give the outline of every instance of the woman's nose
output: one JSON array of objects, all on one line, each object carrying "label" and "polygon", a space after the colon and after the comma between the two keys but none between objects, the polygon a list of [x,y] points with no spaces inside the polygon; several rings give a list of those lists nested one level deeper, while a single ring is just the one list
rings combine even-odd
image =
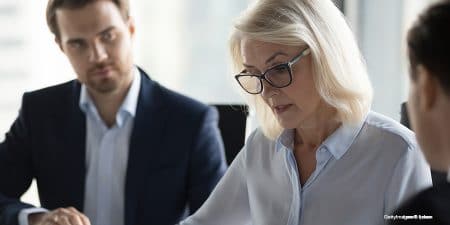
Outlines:
[{"label": "woman's nose", "polygon": [[261,94],[263,98],[269,98],[278,93],[278,88],[276,88],[274,87],[265,80],[262,80],[262,90]]}]

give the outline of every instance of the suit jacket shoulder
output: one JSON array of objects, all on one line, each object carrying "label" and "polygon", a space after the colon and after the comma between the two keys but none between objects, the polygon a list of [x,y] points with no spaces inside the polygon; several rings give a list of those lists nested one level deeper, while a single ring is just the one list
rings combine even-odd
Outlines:
[{"label": "suit jacket shoulder", "polygon": [[22,107],[26,107],[34,113],[44,114],[51,113],[56,113],[61,110],[65,111],[68,110],[72,110],[78,106],[79,95],[80,91],[81,85],[77,80],[72,80],[67,82],[37,90],[25,93],[23,97]]},{"label": "suit jacket shoulder", "polygon": [[165,105],[171,110],[174,110],[180,113],[193,114],[200,113],[205,111],[209,108],[206,105],[194,99],[176,92],[169,89],[163,86],[162,86],[155,82],[155,88],[160,90],[161,95],[164,96]]},{"label": "suit jacket shoulder", "polygon": [[[169,89],[152,80],[142,71],[142,81],[139,100],[138,99],[137,118],[138,121],[144,121],[156,119],[156,118],[166,120],[166,127],[170,127],[179,129],[192,133],[192,132],[196,133],[202,125],[207,114],[210,113],[212,108],[198,101]],[[145,116],[139,116],[140,113],[145,113]],[[217,112],[213,113],[216,117]]]}]

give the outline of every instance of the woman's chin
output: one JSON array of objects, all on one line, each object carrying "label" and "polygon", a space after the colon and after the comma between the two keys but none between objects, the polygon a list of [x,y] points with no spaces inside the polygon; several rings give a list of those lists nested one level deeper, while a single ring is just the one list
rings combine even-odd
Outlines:
[{"label": "woman's chin", "polygon": [[296,128],[296,123],[294,121],[281,118],[277,118],[278,122],[282,128],[287,129],[292,129]]}]

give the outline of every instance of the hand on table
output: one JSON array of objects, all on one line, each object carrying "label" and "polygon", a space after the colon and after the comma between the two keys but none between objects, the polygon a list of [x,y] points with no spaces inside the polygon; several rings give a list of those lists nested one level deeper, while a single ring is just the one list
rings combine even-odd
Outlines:
[{"label": "hand on table", "polygon": [[83,214],[71,206],[67,208],[59,208],[55,210],[44,213],[40,213],[30,214],[28,217],[29,221],[29,225],[91,225],[89,219]]}]

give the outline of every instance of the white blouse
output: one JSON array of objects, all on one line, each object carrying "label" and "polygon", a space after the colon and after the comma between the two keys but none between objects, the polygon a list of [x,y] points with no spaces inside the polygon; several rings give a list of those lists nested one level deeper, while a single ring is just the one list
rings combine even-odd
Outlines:
[{"label": "white blouse", "polygon": [[293,152],[293,130],[285,130],[276,141],[269,140],[258,130],[254,131],[230,167],[209,198],[195,214],[183,221],[181,225],[242,225],[246,224],[261,225],[330,225],[355,225],[383,223],[385,217],[405,199],[432,185],[430,170],[417,144],[413,133],[395,121],[379,114],[370,112],[364,121],[356,125],[343,124],[318,147],[316,154],[316,169],[303,186],[300,185],[297,167]]}]

